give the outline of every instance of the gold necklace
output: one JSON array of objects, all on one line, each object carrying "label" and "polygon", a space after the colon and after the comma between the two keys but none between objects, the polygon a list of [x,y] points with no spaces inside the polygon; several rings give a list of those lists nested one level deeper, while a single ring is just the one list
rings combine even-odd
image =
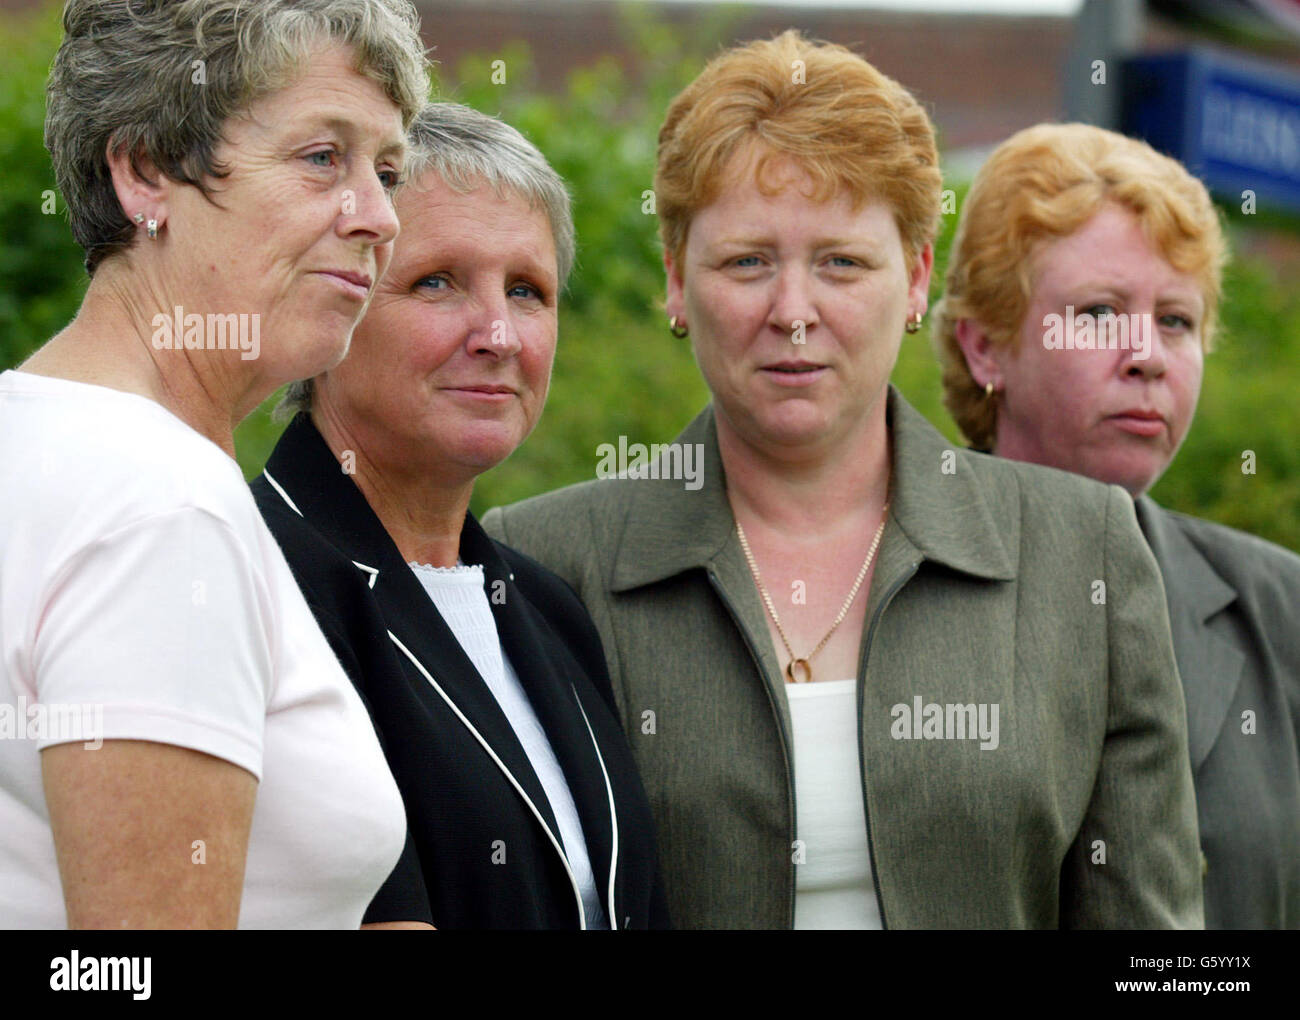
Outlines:
[{"label": "gold necklace", "polygon": [[[883,533],[889,507],[887,502],[882,509],[882,516],[865,560],[849,593],[846,600],[828,631],[814,649],[805,657],[796,657],[770,597],[760,577],[757,565],[739,520],[736,523],[739,539],[750,570],[767,609],[787,650],[790,660],[786,667],[787,682],[800,683],[813,681],[810,661],[826,644],[836,629],[846,616],[870,567]],[[797,666],[801,675],[796,678],[795,671]]]}]

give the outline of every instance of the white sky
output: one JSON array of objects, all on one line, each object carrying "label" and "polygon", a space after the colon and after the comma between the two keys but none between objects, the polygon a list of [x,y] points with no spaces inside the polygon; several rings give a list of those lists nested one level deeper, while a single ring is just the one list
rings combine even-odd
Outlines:
[{"label": "white sky", "polygon": [[[939,11],[979,13],[1034,14],[1061,16],[1074,16],[1082,6],[1084,0],[746,0],[752,4],[756,3],[771,6],[876,9],[911,11]],[[668,0],[668,2],[687,3],[718,2],[717,0]]]}]

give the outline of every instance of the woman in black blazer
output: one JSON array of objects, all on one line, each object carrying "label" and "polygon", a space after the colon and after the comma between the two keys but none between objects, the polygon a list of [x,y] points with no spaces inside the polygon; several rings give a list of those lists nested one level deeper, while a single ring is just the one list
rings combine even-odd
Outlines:
[{"label": "woman in black blazer", "polygon": [[[285,401],[298,410],[252,489],[325,635],[368,705],[405,802],[410,830],[403,858],[366,913],[366,923],[390,927],[489,928],[666,928],[649,806],[616,716],[603,652],[594,625],[567,584],[534,561],[489,539],[468,509],[474,478],[511,453],[533,427],[544,403],[555,345],[557,297],[573,259],[573,232],[564,185],[538,151],[507,125],[463,106],[432,105],[413,126],[413,182],[395,197],[403,231],[344,362],[316,379],[292,387]],[[336,277],[341,300],[369,287],[336,252],[321,275]]]}]

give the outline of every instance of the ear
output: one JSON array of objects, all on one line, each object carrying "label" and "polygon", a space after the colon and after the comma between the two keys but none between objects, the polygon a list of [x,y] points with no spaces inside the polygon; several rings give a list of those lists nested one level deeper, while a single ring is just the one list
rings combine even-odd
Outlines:
[{"label": "ear", "polygon": [[124,147],[116,145],[116,138],[109,138],[106,149],[106,160],[119,202],[128,219],[134,220],[136,214],[142,214],[146,220],[155,218],[160,226],[166,221],[172,182],[162,174],[142,152],[137,151],[134,161]]},{"label": "ear", "polygon": [[996,387],[1002,380],[1002,374],[1000,357],[1001,351],[992,344],[983,326],[976,319],[962,318],[955,323],[955,338],[963,353],[969,370],[976,383],[982,387],[992,381]]},{"label": "ear", "polygon": [[909,316],[918,312],[924,315],[928,308],[928,295],[934,260],[933,245],[928,243],[918,255],[909,276]]},{"label": "ear", "polygon": [[684,286],[682,278],[680,265],[669,251],[665,249],[663,257],[666,279],[666,294],[665,309],[670,319],[676,317],[684,321],[686,320],[685,311]]}]

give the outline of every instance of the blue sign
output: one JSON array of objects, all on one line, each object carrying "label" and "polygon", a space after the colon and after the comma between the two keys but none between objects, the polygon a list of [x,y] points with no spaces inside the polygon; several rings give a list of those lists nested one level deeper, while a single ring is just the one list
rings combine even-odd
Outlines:
[{"label": "blue sign", "polygon": [[1248,61],[1207,50],[1199,49],[1131,58],[1123,64],[1123,130],[1180,160],[1218,196],[1238,204],[1244,201],[1243,192],[1253,191],[1260,207],[1270,204],[1300,213],[1300,75],[1288,69]]}]

